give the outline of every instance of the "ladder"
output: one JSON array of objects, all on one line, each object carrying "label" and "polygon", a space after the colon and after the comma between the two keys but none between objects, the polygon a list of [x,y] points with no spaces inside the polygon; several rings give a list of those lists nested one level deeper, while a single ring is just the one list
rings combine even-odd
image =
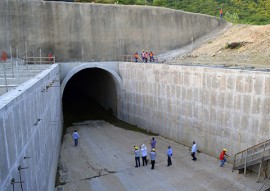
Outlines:
[{"label": "ladder", "polygon": [[233,170],[244,170],[244,176],[246,176],[246,171],[248,166],[249,167],[258,164],[259,164],[259,167],[257,181],[255,182],[259,182],[259,179],[262,172],[264,172],[265,177],[267,177],[267,171],[268,161],[270,158],[270,138],[269,140],[262,142],[256,145],[246,149],[234,155]]}]

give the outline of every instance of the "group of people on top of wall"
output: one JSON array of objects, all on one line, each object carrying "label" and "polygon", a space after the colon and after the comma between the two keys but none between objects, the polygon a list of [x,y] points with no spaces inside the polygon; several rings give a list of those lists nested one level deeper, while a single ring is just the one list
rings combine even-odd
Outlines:
[{"label": "group of people on top of wall", "polygon": [[149,59],[149,62],[153,62],[155,61],[154,58],[154,54],[152,50],[148,51],[150,52],[142,50],[141,55],[141,57],[140,57],[138,52],[136,51],[134,54],[134,61],[137,62],[140,60],[142,62],[143,62],[147,63]]}]

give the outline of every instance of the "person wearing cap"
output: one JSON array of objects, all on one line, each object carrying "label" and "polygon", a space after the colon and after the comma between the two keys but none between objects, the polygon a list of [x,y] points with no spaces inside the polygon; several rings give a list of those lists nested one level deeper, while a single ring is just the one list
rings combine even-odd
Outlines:
[{"label": "person wearing cap", "polygon": [[151,168],[153,171],[155,164],[156,153],[154,147],[153,150],[152,148],[150,154],[151,166],[152,164]]},{"label": "person wearing cap", "polygon": [[142,158],[143,166],[146,165],[147,165],[147,148],[143,143],[141,146],[141,152]]},{"label": "person wearing cap", "polygon": [[225,153],[228,151],[224,148],[220,154],[220,159],[221,163],[220,167],[224,167],[225,163],[227,160],[226,161],[226,156],[229,157],[231,157]]},{"label": "person wearing cap", "polygon": [[167,162],[167,166],[168,166],[172,165],[171,158],[172,154],[172,150],[171,146],[168,146],[167,155],[168,157]]},{"label": "person wearing cap", "polygon": [[135,148],[134,152],[135,156],[135,160],[136,166],[134,167],[138,168],[136,167],[140,167],[140,152],[137,146],[134,146],[134,150]]},{"label": "person wearing cap", "polygon": [[193,142],[193,146],[192,144],[191,152],[192,160],[196,161],[197,159],[195,155],[197,151],[197,146],[194,140]]}]

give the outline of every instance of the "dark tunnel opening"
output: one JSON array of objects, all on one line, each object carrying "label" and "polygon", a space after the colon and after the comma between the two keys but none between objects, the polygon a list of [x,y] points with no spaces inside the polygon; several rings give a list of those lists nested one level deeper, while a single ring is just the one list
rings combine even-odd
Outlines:
[{"label": "dark tunnel opening", "polygon": [[103,120],[114,123],[118,120],[114,117],[117,111],[117,94],[116,85],[110,73],[102,69],[96,68],[88,68],[90,69],[85,69],[75,74],[68,82],[64,90],[62,100],[63,106],[64,124],[64,128],[65,128],[75,122],[79,122],[87,120]]},{"label": "dark tunnel opening", "polygon": [[70,127],[73,123],[86,121],[89,120],[103,120],[108,122],[118,127],[151,135],[158,135],[156,134],[145,130],[133,125],[127,123],[116,118],[117,114],[117,90],[115,82],[113,78],[110,73],[102,69],[98,68],[88,68],[90,69],[85,69],[75,74],[68,82],[64,90],[62,100],[63,111],[64,125],[63,134],[65,134],[66,128]]}]

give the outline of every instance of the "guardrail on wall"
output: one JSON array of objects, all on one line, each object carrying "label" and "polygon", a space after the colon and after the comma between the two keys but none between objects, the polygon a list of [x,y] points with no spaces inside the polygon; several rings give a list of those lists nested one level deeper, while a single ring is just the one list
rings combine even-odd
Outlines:
[{"label": "guardrail on wall", "polygon": [[[123,55],[121,59],[123,62],[135,62],[135,60],[134,55]],[[157,58],[152,62],[153,61],[150,62],[150,59],[148,59],[148,63],[153,63],[158,63],[158,58]],[[138,62],[144,62],[141,58],[140,56],[138,59]]]},{"label": "guardrail on wall", "polygon": [[55,56],[50,56],[52,57],[26,57],[25,60],[25,64],[54,64],[55,62]]}]

